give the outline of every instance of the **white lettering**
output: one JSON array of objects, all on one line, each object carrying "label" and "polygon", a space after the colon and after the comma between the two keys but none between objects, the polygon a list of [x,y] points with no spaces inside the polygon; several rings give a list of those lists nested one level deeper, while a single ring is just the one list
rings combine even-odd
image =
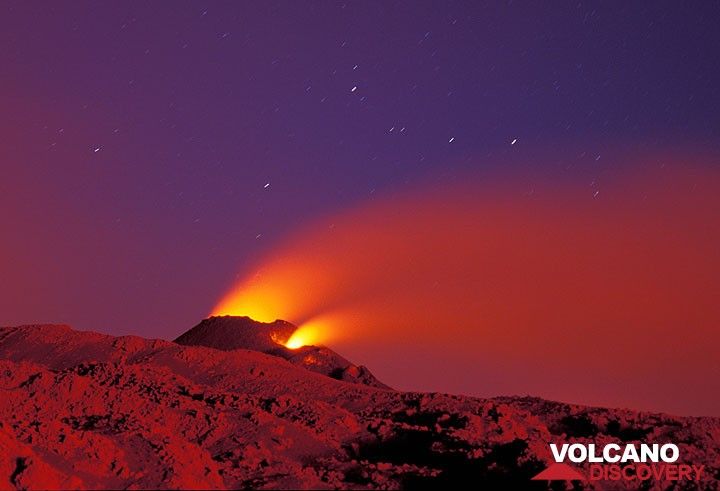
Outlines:
[{"label": "white lettering", "polygon": [[[605,461],[611,463],[617,463],[620,459],[620,446],[612,443],[605,446],[603,450],[603,457]],[[609,452],[614,449],[614,456]]]},{"label": "white lettering", "polygon": [[643,462],[650,462],[657,463],[661,461],[667,463],[675,463],[679,458],[679,447],[674,444],[665,444],[661,446],[657,444],[641,444],[639,449],[633,444],[621,445],[613,443],[606,444],[599,454],[596,444],[565,443],[559,446],[551,442],[550,447],[555,462],[561,463],[568,459],[575,463],[581,463],[587,461],[592,463]]},{"label": "white lettering", "polygon": [[576,463],[580,463],[584,462],[587,458],[587,446],[580,444],[573,444],[569,446],[568,456],[571,461]]},{"label": "white lettering", "polygon": [[626,445],[625,449],[622,455],[621,462],[625,463],[629,461],[637,462],[639,459],[635,445],[631,444],[630,445]]},{"label": "white lettering", "polygon": [[567,453],[568,447],[567,443],[563,444],[561,448],[563,451],[559,452],[556,444],[552,443],[551,442],[550,447],[554,458],[557,463],[563,462]]},{"label": "white lettering", "polygon": [[641,462],[647,462],[648,460],[651,462],[659,462],[658,450],[659,448],[658,444],[654,444],[651,446],[643,444],[640,448],[640,458]]},{"label": "white lettering", "polygon": [[588,458],[589,462],[593,462],[595,463],[599,462],[603,462],[603,457],[601,456],[596,455],[596,445],[594,444],[589,444],[588,447]]},{"label": "white lettering", "polygon": [[[679,448],[674,444],[665,444],[660,448],[660,452],[662,460],[667,463],[672,463],[678,460],[679,456]],[[668,450],[672,450],[672,457],[668,457]]]}]

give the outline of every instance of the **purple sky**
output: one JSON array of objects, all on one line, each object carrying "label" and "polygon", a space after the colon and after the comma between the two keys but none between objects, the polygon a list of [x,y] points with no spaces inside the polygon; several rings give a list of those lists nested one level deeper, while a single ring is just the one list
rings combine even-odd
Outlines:
[{"label": "purple sky", "polygon": [[498,163],[538,159],[537,166],[582,167],[572,178],[591,194],[613,162],[613,148],[652,153],[664,148],[714,150],[720,127],[719,3],[601,2],[287,2],[4,2],[0,14],[0,324],[67,322],[79,328],[171,338],[203,318],[237,277],[296,228],[323,215],[423,181],[460,179],[470,171],[504,171]]}]

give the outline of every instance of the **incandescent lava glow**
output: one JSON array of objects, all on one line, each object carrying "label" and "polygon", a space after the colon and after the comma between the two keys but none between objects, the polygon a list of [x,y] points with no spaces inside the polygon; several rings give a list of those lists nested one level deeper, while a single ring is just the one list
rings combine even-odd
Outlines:
[{"label": "incandescent lava glow", "polygon": [[213,315],[248,315],[264,322],[280,318],[301,325],[286,344],[289,348],[326,344],[354,361],[369,366],[379,378],[395,388],[455,392],[483,396],[519,393],[585,404],[632,407],[689,414],[720,414],[720,371],[716,350],[720,340],[720,180],[716,159],[706,166],[662,157],[623,175],[603,179],[600,194],[572,180],[537,178],[475,181],[407,192],[335,215],[302,230],[273,252],[225,296],[214,310]]},{"label": "incandescent lava glow", "polygon": [[302,336],[292,335],[288,340],[285,345],[288,349],[295,350],[308,345],[308,343],[304,340]]},{"label": "incandescent lava glow", "polygon": [[315,346],[322,345],[335,338],[332,334],[334,331],[331,316],[326,315],[314,318],[304,323],[297,328],[286,342],[284,346],[292,350],[307,346]]},{"label": "incandescent lava glow", "polygon": [[302,325],[295,330],[285,344],[285,347],[291,349],[296,349],[301,348],[304,346],[312,346],[321,344],[322,340],[322,329],[318,324],[310,322]]}]

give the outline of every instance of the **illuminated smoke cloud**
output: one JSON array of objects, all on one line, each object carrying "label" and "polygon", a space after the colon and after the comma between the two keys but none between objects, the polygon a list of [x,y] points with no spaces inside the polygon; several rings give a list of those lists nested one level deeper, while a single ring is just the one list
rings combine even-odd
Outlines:
[{"label": "illuminated smoke cloud", "polygon": [[670,170],[643,171],[606,184],[600,194],[561,183],[546,182],[530,188],[510,184],[471,182],[461,186],[419,190],[377,201],[327,219],[302,230],[241,281],[214,309],[214,314],[248,315],[264,322],[280,318],[303,324],[291,344],[328,344],[351,358],[371,366],[379,378],[398,388],[447,391],[479,395],[530,394],[567,401],[688,412],[720,412],[720,382],[716,350],[720,343],[720,203],[717,171]]}]

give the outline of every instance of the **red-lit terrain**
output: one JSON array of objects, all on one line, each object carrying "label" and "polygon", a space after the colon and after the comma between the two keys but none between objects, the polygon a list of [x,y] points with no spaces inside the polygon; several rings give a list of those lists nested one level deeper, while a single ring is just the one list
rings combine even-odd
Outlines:
[{"label": "red-lit terrain", "polygon": [[[243,317],[208,319],[173,342],[75,331],[66,326],[44,325],[0,328],[0,488],[357,488],[442,487],[501,481],[548,487],[549,483],[528,480],[548,466],[548,441],[608,442],[612,441],[677,442],[684,463],[705,464],[703,487],[716,489],[720,471],[720,418],[678,417],[616,409],[591,408],[525,397],[485,399],[429,393],[396,392],[377,381],[366,368],[354,365],[328,349],[308,347],[290,351],[281,345],[295,327],[286,323],[260,324]],[[578,487],[593,485],[575,481]]]}]

